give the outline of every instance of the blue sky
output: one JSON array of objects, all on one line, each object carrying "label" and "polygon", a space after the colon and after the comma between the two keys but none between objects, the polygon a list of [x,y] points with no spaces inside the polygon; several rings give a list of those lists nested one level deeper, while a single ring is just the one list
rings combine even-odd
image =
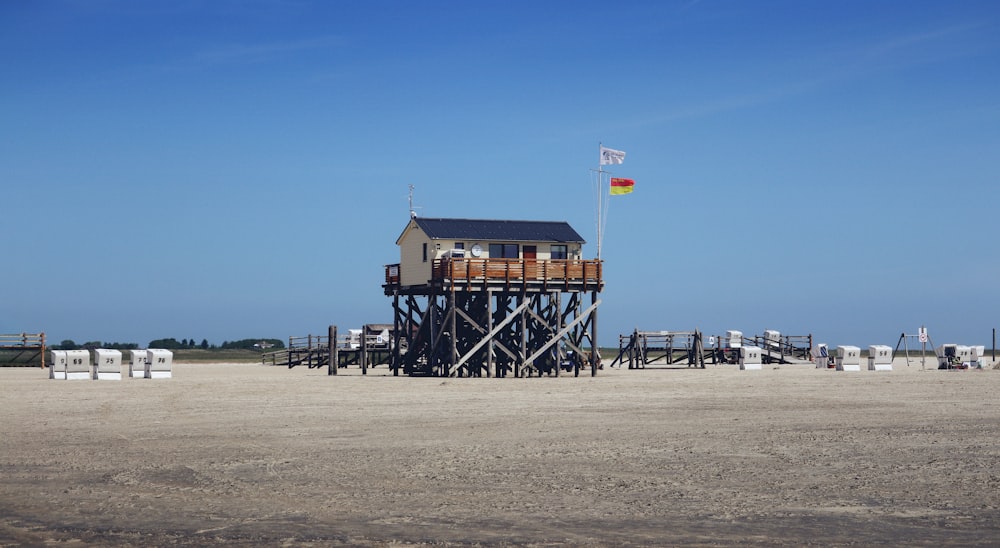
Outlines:
[{"label": "blue sky", "polygon": [[988,344],[1000,304],[997,201],[1000,170],[1000,5],[995,2],[845,1],[452,2],[160,1],[77,1],[0,2],[0,172],[4,245],[0,308],[0,332],[45,331],[51,340],[147,343],[161,337],[225,340],[299,335],[392,320],[391,304],[381,291],[384,264],[399,262],[395,240],[408,219],[408,184],[420,216],[568,220],[588,241],[584,255],[596,255],[596,198],[590,170],[596,168],[598,143],[627,152],[626,162],[611,171],[636,180],[635,193],[611,201],[603,250],[607,285],[599,315],[602,345],[617,345],[617,336],[638,329],[808,333],[829,344],[895,344],[900,334],[926,324],[935,343]]}]

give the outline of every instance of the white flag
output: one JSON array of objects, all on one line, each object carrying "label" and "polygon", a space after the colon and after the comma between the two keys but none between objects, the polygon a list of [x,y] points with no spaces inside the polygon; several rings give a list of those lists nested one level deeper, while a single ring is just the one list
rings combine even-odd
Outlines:
[{"label": "white flag", "polygon": [[601,146],[600,149],[600,165],[622,164],[625,157],[625,152],[608,148]]}]

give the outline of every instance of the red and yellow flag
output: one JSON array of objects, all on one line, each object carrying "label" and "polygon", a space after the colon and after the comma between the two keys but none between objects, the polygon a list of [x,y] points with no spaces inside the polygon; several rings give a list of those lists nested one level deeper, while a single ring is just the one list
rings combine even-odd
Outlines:
[{"label": "red and yellow flag", "polygon": [[633,188],[635,183],[633,179],[617,178],[610,178],[610,195],[621,195],[633,192]]}]

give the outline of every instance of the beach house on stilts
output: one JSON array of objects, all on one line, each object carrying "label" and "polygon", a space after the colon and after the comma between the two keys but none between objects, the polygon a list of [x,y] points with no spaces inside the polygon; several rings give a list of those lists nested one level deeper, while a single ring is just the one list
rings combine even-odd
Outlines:
[{"label": "beach house on stilts", "polygon": [[401,262],[385,266],[384,293],[393,298],[395,342],[391,365],[395,374],[450,376],[530,376],[580,370],[589,366],[593,376],[598,369],[597,324],[598,295],[603,288],[601,261],[582,259],[583,238],[566,222],[555,221],[492,220],[418,217],[413,213],[397,240]]}]

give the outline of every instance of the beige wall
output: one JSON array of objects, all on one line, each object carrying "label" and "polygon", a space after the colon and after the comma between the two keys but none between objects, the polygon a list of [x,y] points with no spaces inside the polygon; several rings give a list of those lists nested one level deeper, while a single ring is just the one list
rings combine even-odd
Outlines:
[{"label": "beige wall", "polygon": [[[426,284],[431,277],[432,269],[432,258],[430,250],[434,245],[423,231],[412,220],[399,240],[400,250],[400,284],[405,286]],[[428,243],[428,262],[423,261],[423,243]]]}]

